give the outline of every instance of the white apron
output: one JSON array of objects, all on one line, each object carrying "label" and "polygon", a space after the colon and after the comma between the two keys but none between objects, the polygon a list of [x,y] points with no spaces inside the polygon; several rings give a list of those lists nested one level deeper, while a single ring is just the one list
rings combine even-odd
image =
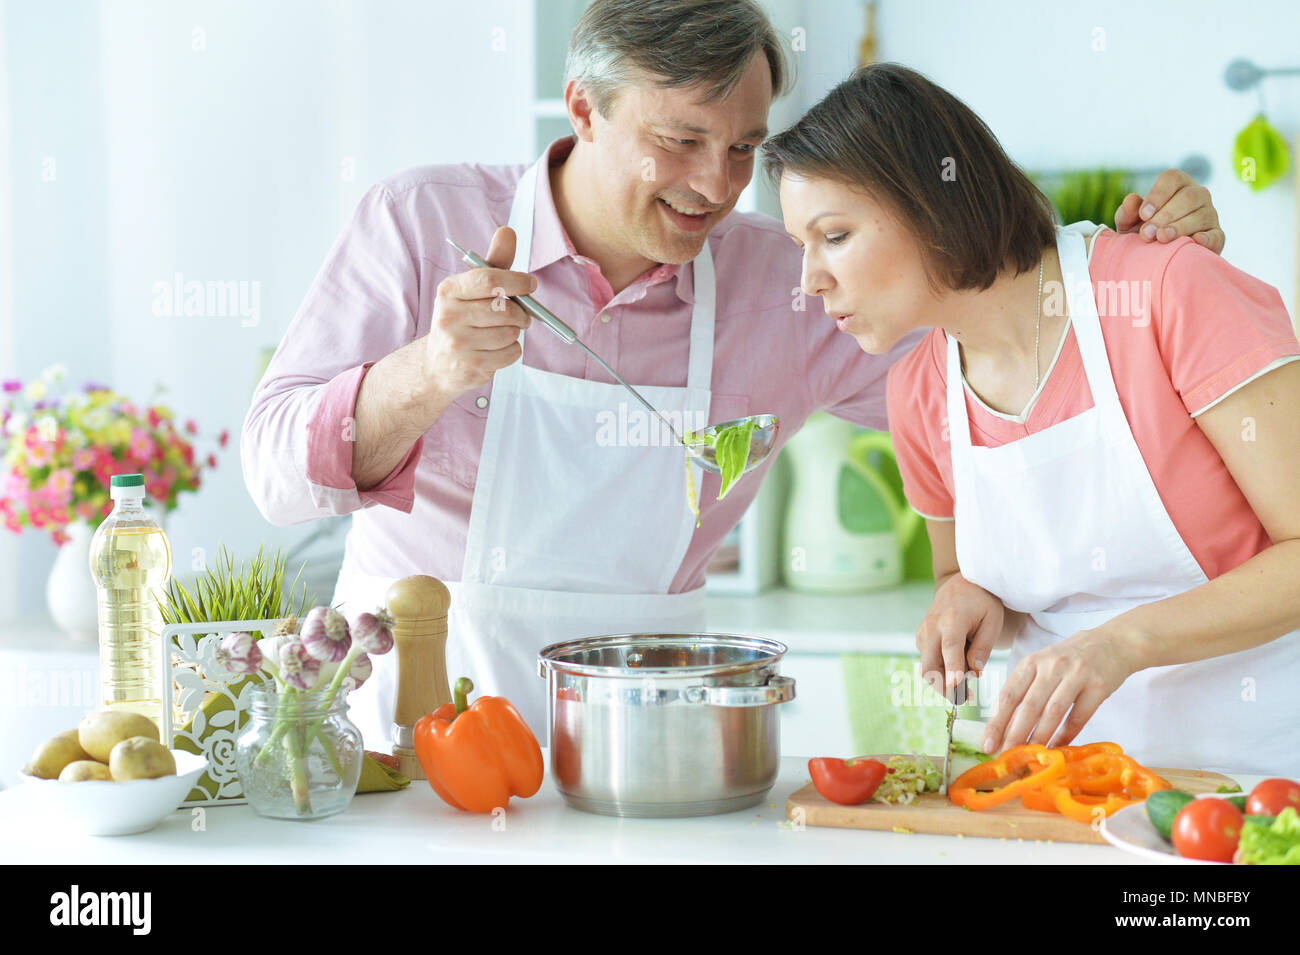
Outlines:
[{"label": "white apron", "polygon": [[[449,680],[470,676],[479,694],[506,696],[519,710],[541,742],[546,743],[546,682],[538,675],[538,651],[548,644],[585,637],[634,632],[692,632],[704,629],[704,587],[680,595],[667,592],[685,556],[695,524],[685,500],[685,452],[656,420],[622,434],[608,423],[650,417],[621,386],[565,376],[530,367],[521,360],[495,373],[473,498],[461,582],[446,582],[452,596],[447,653]],[[714,275],[708,242],[693,263],[694,302],[686,388],[636,386],[649,402],[676,423],[677,414],[695,429],[708,421],[714,340]],[[376,659],[372,680],[350,696],[350,714],[371,749],[391,740],[397,663],[392,653]],[[536,180],[547,172],[545,155],[518,182],[509,220],[518,240],[513,270],[529,270]],[[349,618],[380,605],[392,580],[354,574],[345,562],[333,597]],[[703,479],[700,468],[691,466],[697,488]],[[529,335],[552,333],[536,325]]]},{"label": "white apron", "polygon": [[[963,576],[999,597],[1008,608],[1031,614],[1012,647],[1008,675],[1023,656],[1102,623],[1129,609],[1192,589],[1208,580],[1167,514],[1133,437],[1115,388],[1090,281],[1083,235],[1071,228],[1057,231],[1069,313],[1095,407],[1043,431],[995,448],[972,446],[957,340],[949,336],[946,386],[955,495],[956,554]],[[1191,663],[1145,669],[1129,677],[1096,711],[1075,742],[1114,740],[1145,765],[1300,777],[1300,709],[1295,702],[1300,680],[1300,630],[1253,649]]]}]

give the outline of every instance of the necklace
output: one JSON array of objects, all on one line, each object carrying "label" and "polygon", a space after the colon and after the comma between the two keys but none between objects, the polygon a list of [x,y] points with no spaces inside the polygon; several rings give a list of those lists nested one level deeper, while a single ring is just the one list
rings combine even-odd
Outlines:
[{"label": "necklace", "polygon": [[1041,319],[1042,301],[1041,297],[1043,276],[1044,257],[1040,257],[1040,264],[1038,280],[1038,292],[1036,300],[1035,341],[1035,394],[1039,388],[1040,380],[1039,337]]}]

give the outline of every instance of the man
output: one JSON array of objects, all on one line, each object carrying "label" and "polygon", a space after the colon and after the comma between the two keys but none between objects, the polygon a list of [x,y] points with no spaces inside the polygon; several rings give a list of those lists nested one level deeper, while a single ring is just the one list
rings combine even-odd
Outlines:
[{"label": "man", "polygon": [[[540,737],[545,729],[544,683],[536,674],[536,652],[548,643],[604,633],[702,630],[704,570],[710,556],[750,503],[773,458],[718,502],[718,477],[694,471],[702,514],[698,529],[685,503],[684,452],[583,352],[536,325],[507,296],[534,293],[656,406],[693,428],[760,412],[780,415],[783,442],[817,409],[882,431],[886,426],[885,373],[914,337],[884,357],[867,357],[800,293],[800,256],[777,221],[730,212],[750,178],[773,96],[785,91],[788,76],[778,36],[753,1],[595,0],[571,37],[565,102],[576,137],[554,142],[534,167],[441,166],[412,169],[372,187],[334,247],[259,386],[243,429],[243,462],[249,490],[268,521],[286,525],[330,514],[354,513],[334,602],[350,617],[379,605],[394,578],[431,573],[453,589],[447,672],[514,702]],[[1160,211],[1140,218],[1219,248],[1223,239],[1206,192],[1179,173],[1165,173],[1146,200]],[[372,747],[391,730],[394,661],[377,659],[375,678],[353,696],[353,716]],[[466,269],[446,239],[486,254],[490,268]],[[1116,217],[1119,228],[1138,226],[1140,198],[1130,195]]]}]

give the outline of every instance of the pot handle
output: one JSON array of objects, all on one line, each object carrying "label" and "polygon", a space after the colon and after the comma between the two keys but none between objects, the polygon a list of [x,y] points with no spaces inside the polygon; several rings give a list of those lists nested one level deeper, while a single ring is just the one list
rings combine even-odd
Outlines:
[{"label": "pot handle", "polygon": [[795,681],[789,677],[777,675],[770,678],[767,684],[756,686],[694,686],[686,688],[682,694],[685,702],[728,707],[751,707],[786,702],[795,699]]}]

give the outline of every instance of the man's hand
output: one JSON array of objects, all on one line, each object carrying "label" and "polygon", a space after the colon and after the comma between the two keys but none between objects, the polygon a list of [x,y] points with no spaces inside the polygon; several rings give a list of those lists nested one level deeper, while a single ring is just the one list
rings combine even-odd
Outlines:
[{"label": "man's hand", "polygon": [[970,671],[979,676],[1003,629],[1005,609],[1001,601],[984,589],[968,581],[959,573],[953,573],[936,591],[933,603],[916,631],[916,643],[920,653],[922,674],[938,693],[945,695]]},{"label": "man's hand", "polygon": [[491,268],[477,268],[450,276],[439,283],[429,332],[425,337],[425,372],[431,385],[449,401],[489,381],[495,372],[519,359],[523,350],[518,341],[521,330],[529,326],[532,318],[508,297],[529,294],[537,288],[537,281],[527,273],[508,270],[515,256],[515,236],[512,229],[502,226],[495,232],[486,259]]},{"label": "man's hand", "polygon": [[1145,198],[1130,192],[1115,213],[1115,229],[1121,233],[1138,232],[1145,240],[1166,243],[1182,236],[1188,236],[1217,254],[1221,254],[1225,243],[1225,236],[1221,228],[1208,189],[1195,183],[1186,173],[1176,169],[1168,169],[1161,173]]}]

